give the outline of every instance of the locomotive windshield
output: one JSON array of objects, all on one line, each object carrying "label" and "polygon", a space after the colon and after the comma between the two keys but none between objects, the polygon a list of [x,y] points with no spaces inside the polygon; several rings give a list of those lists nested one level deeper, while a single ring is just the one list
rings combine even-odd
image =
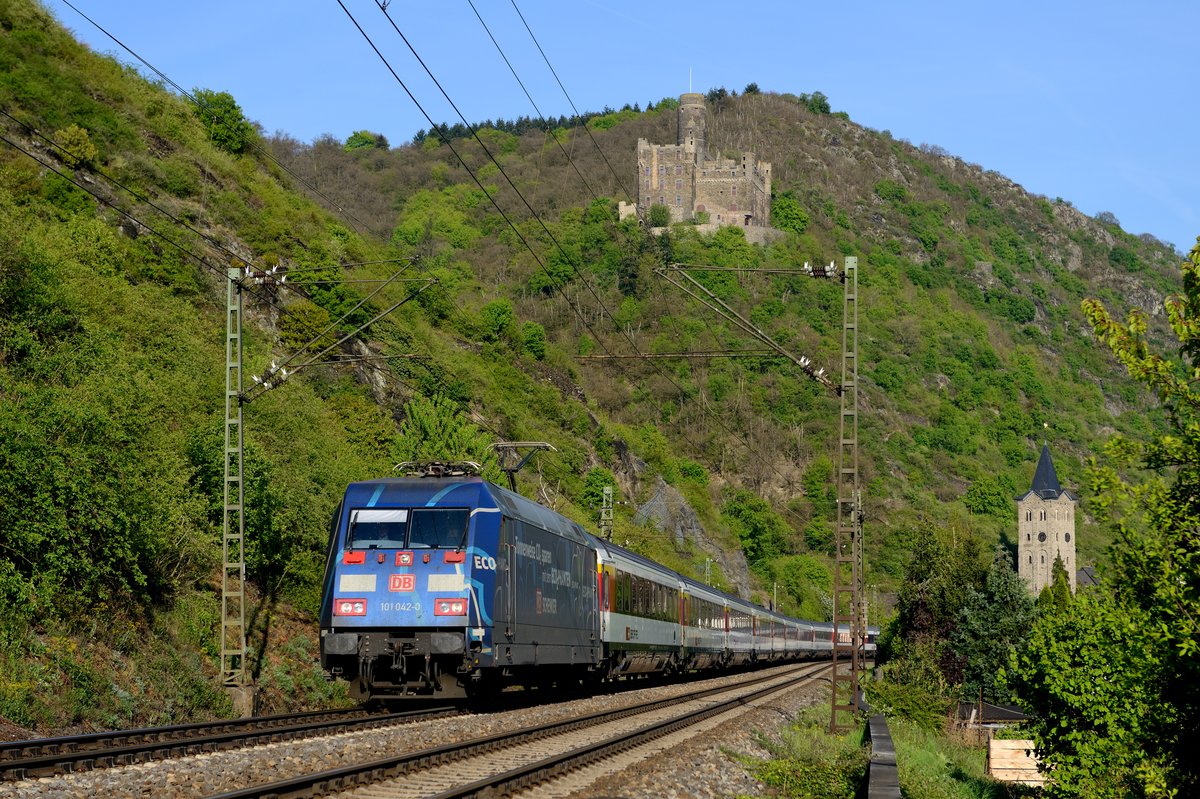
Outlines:
[{"label": "locomotive windshield", "polygon": [[386,508],[352,509],[346,547],[351,548],[465,548],[470,509],[436,508],[402,509]]},{"label": "locomotive windshield", "polygon": [[413,509],[410,524],[408,547],[413,548],[465,547],[468,523],[470,515],[470,509],[425,509]]},{"label": "locomotive windshield", "polygon": [[409,511],[405,509],[358,509],[351,511],[350,525],[347,546],[357,548],[394,548],[403,547],[408,524]]}]

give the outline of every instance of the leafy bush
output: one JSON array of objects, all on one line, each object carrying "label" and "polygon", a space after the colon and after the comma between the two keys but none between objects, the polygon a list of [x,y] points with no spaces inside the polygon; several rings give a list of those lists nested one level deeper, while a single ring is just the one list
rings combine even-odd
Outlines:
[{"label": "leafy bush", "polygon": [[512,335],[515,329],[515,314],[511,303],[505,299],[498,299],[490,302],[483,307],[480,312],[480,320],[483,340],[493,342],[499,341]]},{"label": "leafy bush", "polygon": [[810,220],[808,215],[802,208],[792,192],[788,190],[772,200],[771,217],[772,226],[781,230],[790,231],[802,235],[808,227]]},{"label": "leafy bush", "polygon": [[389,146],[387,138],[382,134],[366,130],[360,130],[353,133],[348,137],[344,145],[343,149],[348,152],[361,149],[372,148],[376,149],[387,150]]},{"label": "leafy bush", "polygon": [[97,160],[99,154],[97,149],[90,139],[87,131],[74,123],[63,129],[56,131],[53,138],[62,147],[62,159],[69,167],[74,168],[82,164],[91,164]]},{"label": "leafy bush", "polygon": [[209,135],[212,142],[219,148],[233,155],[241,154],[251,143],[256,135],[253,125],[245,118],[242,110],[231,94],[227,92],[217,92],[207,89],[195,88],[193,94],[199,104],[196,108],[196,113]]},{"label": "leafy bush", "polygon": [[671,219],[670,211],[665,205],[657,204],[652,204],[649,208],[647,215],[647,225],[650,227],[665,227],[671,224]]},{"label": "leafy bush", "polygon": [[875,194],[885,201],[900,203],[908,202],[909,197],[909,193],[906,187],[895,181],[889,179],[885,179],[876,183],[873,188]]},{"label": "leafy bush", "polygon": [[524,351],[536,360],[542,361],[546,354],[546,337],[544,328],[539,322],[527,321],[522,324],[521,328],[522,346]]},{"label": "leafy bush", "polygon": [[869,756],[861,726],[844,735],[833,736],[828,733],[828,713],[825,705],[819,704],[805,709],[778,744],[763,739],[759,742],[769,751],[774,759],[766,761],[746,761],[757,778],[787,797],[804,797],[808,799],[854,799],[866,775]]}]

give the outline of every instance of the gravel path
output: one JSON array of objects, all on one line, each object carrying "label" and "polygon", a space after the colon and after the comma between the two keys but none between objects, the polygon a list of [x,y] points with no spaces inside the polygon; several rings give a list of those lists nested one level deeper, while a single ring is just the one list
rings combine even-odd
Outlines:
[{"label": "gravel path", "polygon": [[[395,727],[286,742],[148,763],[0,784],[0,796],[24,799],[105,799],[109,797],[153,797],[157,799],[194,799],[259,783],[394,755],[525,726],[546,723],[588,713],[650,700],[679,696],[708,687],[745,678],[741,674],[692,683],[617,693],[490,714],[471,715],[414,723]],[[693,793],[663,794],[661,786],[655,796],[674,795],[684,796],[703,795]]]}]

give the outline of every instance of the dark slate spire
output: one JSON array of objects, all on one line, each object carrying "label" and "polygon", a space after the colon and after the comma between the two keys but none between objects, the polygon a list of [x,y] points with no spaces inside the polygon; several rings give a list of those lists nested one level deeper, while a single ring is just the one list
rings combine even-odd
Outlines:
[{"label": "dark slate spire", "polygon": [[1032,492],[1037,493],[1042,499],[1055,499],[1063,493],[1049,452],[1048,443],[1044,443],[1042,451],[1036,469],[1031,488]]}]

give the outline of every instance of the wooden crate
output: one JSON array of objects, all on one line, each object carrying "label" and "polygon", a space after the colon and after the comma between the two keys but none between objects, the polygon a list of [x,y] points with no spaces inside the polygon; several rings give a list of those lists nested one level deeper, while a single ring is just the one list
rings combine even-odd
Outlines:
[{"label": "wooden crate", "polygon": [[990,739],[988,743],[988,756],[987,760],[988,774],[998,780],[1026,785],[1041,786],[1047,782],[1045,775],[1038,771],[1036,759],[1033,755],[1033,742],[1029,740],[1012,740]]}]

